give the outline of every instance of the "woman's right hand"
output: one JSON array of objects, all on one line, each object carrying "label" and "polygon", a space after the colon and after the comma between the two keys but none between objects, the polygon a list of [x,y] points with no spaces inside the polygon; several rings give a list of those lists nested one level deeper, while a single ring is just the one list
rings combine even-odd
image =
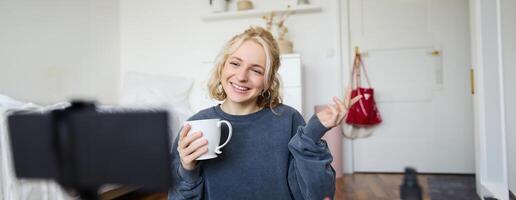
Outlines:
[{"label": "woman's right hand", "polygon": [[181,163],[184,169],[188,170],[192,170],[196,168],[197,163],[196,159],[208,151],[207,140],[204,138],[202,138],[202,132],[199,131],[188,134],[191,128],[190,124],[185,124],[179,136],[178,146],[177,149],[179,153]]}]

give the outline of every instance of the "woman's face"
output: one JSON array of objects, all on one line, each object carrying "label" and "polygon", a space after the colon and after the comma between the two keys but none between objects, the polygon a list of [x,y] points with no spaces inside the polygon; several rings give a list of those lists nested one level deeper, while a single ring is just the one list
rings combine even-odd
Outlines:
[{"label": "woman's face", "polygon": [[246,41],[232,54],[228,58],[225,63],[222,71],[221,80],[222,86],[227,95],[226,101],[230,101],[232,103],[247,105],[255,103],[258,97],[264,89],[266,56],[263,48],[258,44],[252,41]]}]

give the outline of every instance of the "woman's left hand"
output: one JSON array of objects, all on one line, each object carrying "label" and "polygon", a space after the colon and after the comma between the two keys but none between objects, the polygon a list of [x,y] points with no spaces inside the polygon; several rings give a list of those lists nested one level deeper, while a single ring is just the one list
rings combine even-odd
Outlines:
[{"label": "woman's left hand", "polygon": [[348,109],[362,97],[363,96],[359,95],[351,99],[351,90],[352,89],[348,88],[346,94],[344,101],[343,101],[336,97],[332,97],[335,104],[331,104],[327,106],[328,107],[321,111],[316,114],[322,124],[323,125],[327,128],[332,128],[339,125],[346,115],[348,111]]}]

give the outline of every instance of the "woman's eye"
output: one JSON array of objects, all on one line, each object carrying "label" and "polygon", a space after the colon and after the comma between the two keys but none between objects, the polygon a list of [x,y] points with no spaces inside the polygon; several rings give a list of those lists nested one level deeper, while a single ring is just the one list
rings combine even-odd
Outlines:
[{"label": "woman's eye", "polygon": [[254,70],[252,71],[258,74],[262,75],[264,73],[260,70]]},{"label": "woman's eye", "polygon": [[239,63],[234,62],[230,62],[231,65],[234,66],[239,66]]}]

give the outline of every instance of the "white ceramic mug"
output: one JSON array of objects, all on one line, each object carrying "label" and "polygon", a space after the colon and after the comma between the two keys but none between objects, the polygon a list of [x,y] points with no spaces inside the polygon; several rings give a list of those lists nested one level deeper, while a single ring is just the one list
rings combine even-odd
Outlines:
[{"label": "white ceramic mug", "polygon": [[[190,124],[191,128],[188,134],[199,131],[203,132],[202,133],[202,137],[208,141],[208,152],[207,152],[196,159],[197,160],[203,160],[207,159],[216,158],[218,154],[223,153],[219,150],[223,147],[230,141],[232,134],[232,128],[231,123],[225,120],[215,119],[205,119],[201,120],[188,121],[187,123]],[[228,126],[229,130],[228,138],[222,145],[218,146],[220,144],[221,132],[221,126],[223,122]]]}]

